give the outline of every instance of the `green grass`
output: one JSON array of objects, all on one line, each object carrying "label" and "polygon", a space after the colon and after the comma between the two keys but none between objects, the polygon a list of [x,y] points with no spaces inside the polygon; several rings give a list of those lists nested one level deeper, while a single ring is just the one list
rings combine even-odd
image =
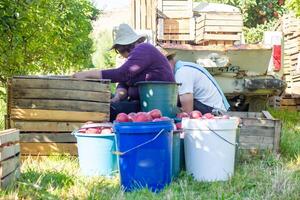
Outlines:
[{"label": "green grass", "polygon": [[271,199],[292,199],[299,199],[300,195],[300,152],[299,113],[272,111],[273,115],[283,120],[284,125],[281,143],[282,155],[274,155],[266,153],[254,156],[241,156],[236,168],[234,177],[229,182],[203,183],[194,181],[191,177],[182,172],[179,178],[161,192],[157,194],[151,192],[145,189],[129,193],[125,193],[120,189],[118,176],[112,179],[98,178],[88,178],[80,176],[78,162],[77,158],[70,158],[54,156],[39,161],[28,159],[22,165],[22,174],[18,182],[11,186],[6,191],[0,191],[0,198],[6,199],[10,198],[35,199],[140,199],[173,199],[238,199]]}]

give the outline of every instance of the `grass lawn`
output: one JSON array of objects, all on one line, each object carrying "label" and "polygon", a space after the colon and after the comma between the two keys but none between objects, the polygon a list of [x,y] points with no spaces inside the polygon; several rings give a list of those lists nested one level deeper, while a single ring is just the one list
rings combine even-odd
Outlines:
[{"label": "grass lawn", "polygon": [[129,193],[125,193],[120,189],[118,177],[112,179],[96,178],[90,179],[80,176],[78,162],[77,158],[68,158],[55,156],[39,161],[28,159],[22,164],[22,174],[17,183],[13,185],[5,191],[0,191],[0,198],[7,199],[13,199],[17,198],[28,199],[136,199],[140,200],[145,199],[211,199],[290,199],[300,199],[300,113],[285,112],[272,110],[273,115],[283,120],[284,127],[281,142],[281,156],[276,156],[266,153],[254,156],[241,155],[234,177],[229,182],[205,183],[200,183],[195,181],[189,176],[182,172],[180,177],[158,194],[152,193],[145,189]]}]

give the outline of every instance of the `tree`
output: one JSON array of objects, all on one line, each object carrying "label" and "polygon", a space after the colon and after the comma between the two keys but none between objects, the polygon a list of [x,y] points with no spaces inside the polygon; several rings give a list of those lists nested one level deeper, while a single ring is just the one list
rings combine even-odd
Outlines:
[{"label": "tree", "polygon": [[15,75],[38,74],[36,73],[49,74],[55,74],[66,73],[88,67],[92,67],[91,54],[93,51],[93,43],[89,36],[92,29],[91,20],[95,20],[99,12],[88,0],[54,0],[50,1],[46,0],[2,0],[0,3],[0,82],[4,85],[8,77]]},{"label": "tree", "polygon": [[293,10],[296,14],[298,16],[300,16],[300,0],[289,0],[287,3],[289,9]]}]

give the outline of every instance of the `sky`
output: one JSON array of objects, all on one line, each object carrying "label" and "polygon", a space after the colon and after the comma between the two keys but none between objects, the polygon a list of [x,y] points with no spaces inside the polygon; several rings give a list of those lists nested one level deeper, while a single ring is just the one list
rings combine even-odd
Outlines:
[{"label": "sky", "polygon": [[115,8],[120,8],[125,6],[129,4],[130,0],[92,0],[92,1],[97,8],[103,10],[111,10]]}]

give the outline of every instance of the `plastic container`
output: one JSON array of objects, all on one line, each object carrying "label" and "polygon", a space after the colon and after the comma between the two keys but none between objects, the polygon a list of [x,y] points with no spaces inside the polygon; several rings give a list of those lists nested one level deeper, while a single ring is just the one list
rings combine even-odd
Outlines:
[{"label": "plastic container", "polygon": [[125,191],[129,191],[146,187],[155,192],[159,191],[171,182],[172,170],[172,155],[173,123],[170,119],[169,121],[151,122],[121,123],[115,123],[114,126],[117,138],[117,144],[119,159],[119,164],[121,184]]},{"label": "plastic container", "polygon": [[184,131],[184,141],[185,153],[186,169],[188,174],[192,174],[197,181],[226,181],[234,174],[234,170],[236,146],[236,134],[239,122],[238,118],[222,119],[206,119],[208,120],[190,119],[186,118],[182,120],[182,124]]},{"label": "plastic container", "polygon": [[181,169],[180,166],[181,157],[180,156],[181,151],[180,136],[180,131],[175,131],[173,132],[173,136],[172,159],[172,177],[175,178],[179,175]]},{"label": "plastic container", "polygon": [[178,88],[177,83],[169,82],[155,81],[147,82],[149,81],[145,82],[139,82],[137,83],[139,90],[140,102],[141,106],[141,110],[145,112],[148,112],[154,109],[158,109],[162,112],[163,116],[168,116],[166,117],[174,118],[176,115],[178,111],[177,105],[178,95]]},{"label": "plastic container", "polygon": [[113,173],[117,171],[117,159],[116,155],[112,154],[116,149],[115,138],[115,134],[92,134],[78,133],[74,133],[77,139],[79,162],[81,173],[86,176],[109,176],[113,175]]}]

